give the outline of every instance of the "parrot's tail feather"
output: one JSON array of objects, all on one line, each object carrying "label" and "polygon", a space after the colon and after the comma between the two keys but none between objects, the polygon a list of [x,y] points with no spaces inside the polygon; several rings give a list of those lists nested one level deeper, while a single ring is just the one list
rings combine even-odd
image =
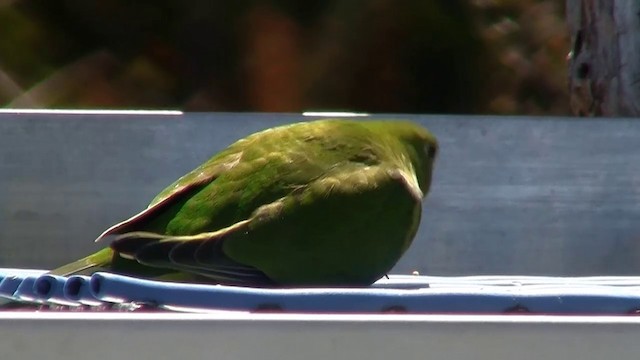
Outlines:
[{"label": "parrot's tail feather", "polygon": [[55,275],[66,276],[81,274],[84,275],[89,275],[95,272],[100,271],[109,270],[113,256],[113,251],[109,247],[86,257],[62,266],[48,272]]}]

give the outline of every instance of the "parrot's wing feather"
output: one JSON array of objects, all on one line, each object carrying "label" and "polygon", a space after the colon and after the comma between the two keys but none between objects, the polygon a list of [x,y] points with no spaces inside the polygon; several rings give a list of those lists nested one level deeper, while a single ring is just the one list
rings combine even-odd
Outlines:
[{"label": "parrot's wing feather", "polygon": [[109,235],[126,233],[133,229],[137,228],[138,224],[144,223],[149,221],[161,213],[168,207],[188,195],[193,191],[200,188],[216,179],[219,175],[235,166],[240,160],[243,153],[239,152],[226,156],[219,160],[207,163],[182,177],[158,195],[146,209],[131,217],[108,228],[96,238],[95,243]]},{"label": "parrot's wing feather", "polygon": [[185,186],[171,196],[167,197],[133,216],[121,222],[115,224],[108,228],[98,236],[94,241],[97,242],[110,235],[126,233],[127,229],[134,227],[137,224],[145,221],[153,217],[164,209],[166,205],[174,201],[175,197],[181,195],[181,193],[187,193],[192,189]]},{"label": "parrot's wing feather", "polygon": [[[227,279],[243,278],[255,280],[260,277],[265,277],[262,272],[252,267],[244,265],[232,260],[225,255],[223,251],[224,239],[211,239],[213,240],[199,242],[195,241],[180,242],[170,250],[169,257],[173,263],[200,269],[208,269],[222,276],[226,274]],[[206,251],[215,261],[204,263],[198,261],[198,252]]]},{"label": "parrot's wing feather", "polygon": [[[254,268],[242,265],[229,259],[223,254],[219,248],[215,250],[219,252],[215,265],[202,266],[193,261],[199,242],[189,241],[185,242],[168,238],[160,242],[154,242],[146,245],[139,249],[135,254],[135,259],[142,264],[155,267],[168,268],[182,271],[186,271],[225,282],[239,284],[250,283],[254,284],[259,283],[266,279],[263,273]],[[220,244],[222,241],[208,241],[214,244]],[[176,250],[179,250],[180,254],[176,254]]]},{"label": "parrot's wing feather", "polygon": [[[145,232],[133,232],[124,234],[115,239],[111,245],[111,248],[125,258],[133,259],[142,264],[154,267],[165,268],[192,273],[217,280],[221,282],[237,284],[266,285],[273,285],[271,281],[260,271],[250,266],[243,265],[228,258],[222,251],[223,237],[228,228],[235,230],[239,228],[237,224],[221,231],[190,236],[182,236],[174,237]],[[204,246],[216,262],[203,264],[197,261],[197,253]]]}]

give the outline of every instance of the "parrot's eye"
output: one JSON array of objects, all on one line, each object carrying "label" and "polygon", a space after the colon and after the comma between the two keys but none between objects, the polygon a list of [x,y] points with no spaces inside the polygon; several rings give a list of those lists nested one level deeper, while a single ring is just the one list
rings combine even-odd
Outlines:
[{"label": "parrot's eye", "polygon": [[436,157],[437,153],[437,147],[429,144],[426,144],[424,147],[424,151],[428,158],[433,159]]}]

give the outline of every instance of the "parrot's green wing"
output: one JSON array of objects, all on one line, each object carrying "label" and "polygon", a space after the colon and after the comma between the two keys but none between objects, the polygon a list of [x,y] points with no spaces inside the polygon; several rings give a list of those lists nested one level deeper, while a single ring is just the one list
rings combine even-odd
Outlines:
[{"label": "parrot's green wing", "polygon": [[169,207],[184,198],[196,190],[210,183],[223,173],[237,164],[241,156],[240,152],[228,152],[222,154],[207,162],[193,171],[183,176],[156,196],[149,206],[144,210],[130,218],[123,221],[112,226],[107,229],[97,237],[96,242],[101,240],[108,235],[121,234],[139,228],[140,224],[144,224],[150,222],[156,217],[161,215]]},{"label": "parrot's green wing", "polygon": [[334,284],[339,285],[357,285],[371,283],[388,272],[409,245],[417,229],[420,216],[422,194],[413,175],[385,163],[373,166],[358,163],[346,163],[287,196],[260,207],[247,219],[220,230],[189,236],[164,236],[143,232],[128,233],[116,239],[111,247],[124,256],[148,265],[195,273],[233,283],[268,284],[272,282],[299,285]]}]

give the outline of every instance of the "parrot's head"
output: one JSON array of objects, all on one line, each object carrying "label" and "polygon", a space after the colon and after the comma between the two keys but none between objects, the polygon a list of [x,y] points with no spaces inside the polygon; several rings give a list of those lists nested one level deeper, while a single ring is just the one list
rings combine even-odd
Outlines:
[{"label": "parrot's head", "polygon": [[399,139],[404,148],[406,154],[416,176],[417,181],[423,196],[426,196],[430,188],[434,164],[438,151],[439,146],[436,137],[425,128],[415,123],[407,121],[394,121],[389,128],[389,132]]}]

